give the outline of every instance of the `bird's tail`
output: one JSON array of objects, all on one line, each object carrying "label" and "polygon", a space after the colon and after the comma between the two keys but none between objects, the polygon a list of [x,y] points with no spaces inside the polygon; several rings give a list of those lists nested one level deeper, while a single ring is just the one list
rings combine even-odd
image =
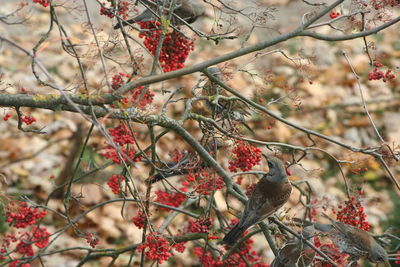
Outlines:
[{"label": "bird's tail", "polygon": [[223,240],[223,242],[229,245],[233,245],[241,236],[244,232],[245,232],[246,228],[242,226],[238,226],[240,225],[238,224],[228,232],[225,236]]}]

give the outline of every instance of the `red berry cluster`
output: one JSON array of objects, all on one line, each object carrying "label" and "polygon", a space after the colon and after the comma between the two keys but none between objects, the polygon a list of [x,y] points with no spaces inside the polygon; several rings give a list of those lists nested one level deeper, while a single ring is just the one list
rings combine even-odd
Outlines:
[{"label": "red berry cluster", "polygon": [[223,262],[221,260],[219,255],[214,258],[213,254],[208,250],[205,250],[201,247],[195,247],[193,251],[193,252],[197,257],[199,260],[201,264],[201,266],[208,267],[214,267],[221,266],[225,266]]},{"label": "red berry cluster", "polygon": [[3,120],[4,118],[4,121],[8,121],[8,119],[12,116],[8,113],[4,116]]},{"label": "red berry cluster", "polygon": [[98,245],[99,241],[97,237],[92,233],[88,233],[83,237],[85,238],[87,243],[93,248],[94,248]]},{"label": "red berry cluster", "polygon": [[[245,241],[223,262],[221,260],[220,255],[214,256],[211,252],[200,247],[194,247],[194,253],[198,258],[202,266],[207,266],[211,267],[222,266],[236,267],[238,266],[243,267],[248,266],[267,267],[268,265],[261,262],[261,258],[252,248],[254,241],[250,238]],[[232,228],[238,221],[236,218],[231,221]],[[226,246],[225,249],[230,249],[230,247]]]},{"label": "red berry cluster", "polygon": [[49,242],[50,233],[49,232],[48,233],[46,228],[40,228],[36,226],[34,226],[33,231],[32,230],[33,234],[31,241],[32,242],[34,242],[36,247],[41,248],[43,248],[47,246]]},{"label": "red berry cluster", "polygon": [[[10,253],[18,253],[22,255],[22,257],[29,257],[34,256],[35,253],[33,247],[34,244],[37,248],[43,248],[47,246],[49,242],[50,234],[46,228],[42,228],[35,226],[31,229],[21,233],[20,231],[16,234],[7,234],[7,236],[3,238],[0,250],[0,260],[5,259],[8,250],[9,253],[8,258],[13,259]],[[39,212],[37,208],[34,209],[30,208],[26,202],[19,202],[17,211],[13,212],[8,212],[6,216],[6,221],[10,223],[10,225],[16,228],[26,228],[35,223],[37,219],[41,218],[48,213],[43,211]],[[30,266],[30,264],[22,264],[19,260],[15,260],[8,265],[11,266]],[[16,203],[10,202],[6,209],[9,210],[15,210]],[[10,249],[12,244],[14,244],[14,250]]]},{"label": "red berry cluster", "polygon": [[241,249],[239,253],[236,251],[229,256],[224,263],[224,266],[236,267],[237,266],[243,267],[248,266],[247,262],[253,263],[251,265],[251,266],[260,267],[268,267],[269,265],[261,262],[261,258],[258,255],[256,251],[252,250],[251,249],[253,241],[252,239],[247,239],[240,247],[244,249]]},{"label": "red berry cluster", "polygon": [[111,189],[114,194],[119,194],[121,191],[121,184],[125,179],[124,177],[119,175],[120,174],[115,174],[110,177],[108,182],[107,183],[107,184]]},{"label": "red berry cluster", "polygon": [[7,252],[4,248],[0,248],[0,260],[2,260],[6,258],[6,256],[5,256]]},{"label": "red berry cluster", "polygon": [[310,209],[310,218],[312,221],[316,221],[317,220],[318,210],[318,201],[317,199],[313,199],[310,203],[311,208]]},{"label": "red berry cluster", "polygon": [[36,121],[37,120],[33,117],[29,116],[22,116],[21,119],[21,121],[25,123],[27,125],[29,125]]},{"label": "red berry cluster", "polygon": [[202,170],[195,173],[191,173],[187,175],[186,179],[183,183],[182,181],[183,186],[188,187],[190,184],[198,194],[204,195],[208,195],[212,192],[223,188],[224,187],[224,183],[222,178],[218,176],[214,175],[208,171],[204,169],[202,169]]},{"label": "red berry cluster", "polygon": [[329,14],[330,18],[333,19],[340,16],[341,14],[338,12],[331,11]]},{"label": "red berry cluster", "polygon": [[[360,190],[355,195],[350,197],[350,199],[344,202],[344,205],[338,205],[338,211],[332,208],[333,213],[336,214],[336,219],[341,222],[351,225],[369,232],[370,226],[366,219],[366,215],[364,212],[364,208],[361,204],[361,198],[364,192]],[[328,255],[334,261],[340,266],[346,266],[347,262],[347,254],[341,253],[338,247],[333,243],[323,243],[315,236],[315,245]],[[318,213],[319,206],[318,200],[315,199],[311,201],[311,213],[310,215],[312,220],[315,221]],[[326,267],[330,267],[330,264],[322,261],[315,260],[316,266]],[[322,206],[322,210],[326,211],[328,207]]]},{"label": "red berry cluster", "polygon": [[40,228],[36,226],[33,228],[33,232],[32,236],[30,232],[26,232],[14,240],[19,240],[15,248],[16,252],[22,254],[20,255],[32,256],[35,254],[34,253],[32,245],[35,244],[35,246],[39,248],[43,248],[47,246],[49,242],[50,233],[49,232],[48,233],[46,228]]},{"label": "red berry cluster", "polygon": [[234,160],[229,161],[229,170],[232,172],[237,172],[237,169],[241,169],[242,171],[246,171],[250,170],[253,166],[260,164],[261,158],[261,149],[245,143],[242,141],[238,141],[232,152],[236,157],[236,159]]},{"label": "red berry cluster", "polygon": [[180,162],[187,154],[186,152],[181,150],[175,149],[173,151],[169,153],[169,157],[170,156],[172,161],[176,163]]},{"label": "red berry cluster", "polygon": [[[123,106],[125,106],[130,103],[136,103],[135,106],[141,108],[145,108],[147,105],[152,103],[154,99],[154,93],[148,88],[147,87],[147,92],[140,98],[141,94],[145,87],[144,86],[140,86],[132,90],[130,90],[131,95],[131,99],[125,97],[118,101]],[[115,74],[112,78],[112,85],[111,85],[113,90],[116,90],[122,86],[125,82],[122,77],[129,77],[129,75],[122,73],[118,73],[120,74]],[[113,108],[116,105],[112,105]]]},{"label": "red berry cluster", "polygon": [[[118,164],[122,161],[121,160],[118,153],[117,152],[112,146],[108,146],[105,148],[105,152],[101,153],[101,155],[105,157],[107,159],[111,159],[114,163]],[[128,149],[121,149],[122,153],[126,155],[124,158],[124,162],[126,159],[130,159],[132,160],[136,154],[136,151],[132,148]],[[140,158],[135,158],[134,162],[137,162],[139,159]]]},{"label": "red berry cluster", "polygon": [[18,260],[15,261],[10,263],[9,266],[10,267],[30,267],[31,265],[27,263],[20,263],[20,261]]},{"label": "red berry cluster", "polygon": [[[328,243],[321,243],[318,237],[316,235],[314,238],[314,245],[331,258],[337,265],[338,266],[347,266],[347,257],[348,255],[344,253],[341,253],[337,246],[334,245],[336,244]],[[314,262],[315,266],[322,267],[331,267],[332,265],[322,260],[316,259],[318,260],[314,260]]]},{"label": "red berry cluster", "polygon": [[400,250],[396,252],[396,261],[395,259],[394,263],[400,265]]},{"label": "red berry cluster", "polygon": [[[157,191],[155,191],[156,196],[156,202],[170,206],[175,207],[177,207],[181,205],[186,198],[186,195],[179,192],[175,192],[169,193],[165,191],[159,190]],[[170,209],[162,207],[161,210],[169,211]],[[184,188],[179,189],[182,191],[186,191],[186,189]]]},{"label": "red berry cluster", "polygon": [[118,4],[118,14],[125,20],[127,18],[129,9],[129,5],[130,5],[129,1],[119,1]]},{"label": "red berry cluster", "polygon": [[131,101],[134,103],[136,103],[136,106],[140,108],[145,108],[147,105],[152,103],[154,99],[155,94],[153,92],[152,93],[148,87],[147,90],[147,91],[139,101],[139,98],[145,88],[144,86],[140,86],[130,91],[131,93]]},{"label": "red berry cluster", "polygon": [[111,128],[108,130],[110,134],[113,138],[113,141],[121,146],[129,144],[135,144],[135,140],[130,131],[128,127],[124,124],[120,124],[119,126],[112,128]]},{"label": "red berry cluster", "polygon": [[30,267],[31,265],[27,263],[21,263],[19,260],[15,260],[9,263],[9,267]]},{"label": "red berry cluster", "polygon": [[180,242],[182,243],[177,243],[172,245],[172,246],[177,252],[182,253],[185,251],[186,247],[186,245],[185,247],[186,242]]},{"label": "red berry cluster", "polygon": [[188,232],[195,233],[209,233],[210,230],[212,225],[212,221],[211,217],[207,217],[203,218],[200,218],[194,221],[190,220],[188,221],[189,225],[188,228]]},{"label": "red berry cluster", "polygon": [[30,235],[28,232],[24,232],[18,239],[20,239],[15,248],[15,251],[20,254],[26,256],[24,255],[29,256],[29,257],[34,255],[32,244],[30,244]]},{"label": "red berry cluster", "polygon": [[171,253],[171,246],[169,242],[164,237],[160,236],[157,232],[154,232],[147,235],[145,243],[140,245],[137,247],[139,252],[143,252],[144,251],[147,258],[151,260],[156,260],[160,265],[163,261],[167,261],[172,254]]},{"label": "red berry cluster", "polygon": [[[258,253],[252,249],[254,241],[250,238],[246,240],[235,250],[235,252],[230,255],[228,259],[224,262],[224,266],[248,266],[247,262],[248,263],[251,263],[251,266],[267,267],[268,265],[261,262],[261,257],[257,254]],[[232,228],[237,224],[239,220],[237,219],[232,219],[230,223],[230,228]],[[225,247],[227,250],[231,247],[226,245]],[[245,235],[247,234],[247,230],[244,234]]]},{"label": "red berry cluster", "polygon": [[37,219],[44,217],[48,213],[45,211],[40,211],[36,208],[33,209],[27,206],[29,205],[25,202],[19,202],[18,209],[16,212],[9,212],[7,215],[7,219],[6,221],[8,222],[16,228],[25,228],[30,225],[35,224]]},{"label": "red berry cluster", "polygon": [[396,77],[395,76],[391,69],[386,70],[386,72],[383,71],[378,68],[380,68],[384,66],[380,63],[374,63],[375,67],[373,71],[370,74],[369,72],[368,79],[371,80],[381,80],[384,82],[392,80]]},{"label": "red berry cluster", "polygon": [[[100,9],[100,15],[104,15],[110,18],[113,18],[114,16],[113,12],[112,14],[112,10],[111,8],[107,8],[103,6],[101,6]],[[104,1],[102,4],[105,5]]]},{"label": "red berry cluster", "polygon": [[[168,72],[179,69],[184,67],[184,64],[191,50],[194,50],[194,42],[188,39],[180,33],[176,31],[172,31],[165,34],[164,39],[159,58],[160,63],[163,68],[164,72]],[[159,40],[162,33],[161,24],[160,22],[147,21],[149,22],[138,22],[139,26],[144,30],[139,35],[140,38],[144,38],[144,44],[149,51],[154,55],[155,55]]]},{"label": "red berry cluster", "polygon": [[[129,9],[129,1],[118,1],[118,5],[116,9],[117,12],[119,16],[121,16],[124,20],[127,18]],[[109,3],[110,7],[104,7],[108,5],[104,2],[103,2],[101,7],[100,8],[100,15],[104,15],[110,18],[113,18],[114,16],[111,5],[111,0],[107,0]]]},{"label": "red berry cluster", "polygon": [[123,79],[123,77],[129,78],[129,75],[125,74],[120,72],[121,73],[115,74],[112,78],[112,82],[111,86],[113,90],[117,90],[118,89],[125,83]]},{"label": "red berry cluster", "polygon": [[344,223],[351,225],[366,231],[370,231],[370,224],[366,220],[366,215],[364,211],[364,207],[361,205],[360,198],[363,194],[363,191],[358,191],[356,196],[351,196],[351,198],[345,202],[344,206],[340,205],[338,207],[339,211],[337,213],[337,220]]},{"label": "red berry cluster", "polygon": [[140,229],[142,229],[144,226],[145,220],[146,222],[146,217],[144,213],[142,211],[138,211],[137,215],[132,218],[132,220],[135,226],[139,228]]},{"label": "red berry cluster", "polygon": [[[134,146],[135,142],[133,135],[125,124],[120,124],[122,125],[109,129],[110,136],[113,136],[113,141],[117,144],[121,146],[120,150],[124,153],[121,155],[125,160],[130,159],[136,162],[140,160],[140,156],[135,158],[136,150]],[[121,159],[118,153],[114,147],[110,145],[107,145],[104,150],[105,151],[100,154],[107,159],[111,159],[115,163],[120,163]]]},{"label": "red berry cluster", "polygon": [[256,183],[254,183],[252,184],[248,186],[247,186],[245,194],[247,194],[245,195],[249,197],[251,196],[253,192],[255,187],[256,187]]},{"label": "red berry cluster", "polygon": [[33,3],[37,3],[43,6],[44,7],[48,7],[50,4],[50,0],[33,0]]}]

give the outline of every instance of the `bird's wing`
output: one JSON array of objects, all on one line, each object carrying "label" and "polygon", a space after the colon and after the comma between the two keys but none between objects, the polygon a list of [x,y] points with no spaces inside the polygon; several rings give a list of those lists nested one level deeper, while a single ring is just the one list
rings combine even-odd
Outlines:
[{"label": "bird's wing", "polygon": [[300,256],[300,252],[297,247],[295,243],[288,243],[279,251],[278,258],[279,263],[280,261],[281,266],[289,267],[290,266],[295,266],[295,264]]},{"label": "bird's wing", "polygon": [[294,239],[288,243],[279,251],[278,255],[274,261],[275,266],[271,264],[271,266],[280,267],[302,267],[309,266],[314,258],[315,254],[314,250],[310,248],[299,247],[299,246]]},{"label": "bird's wing", "polygon": [[290,195],[291,191],[291,187],[290,182],[279,184],[271,182],[265,178],[262,178],[258,183],[253,192],[249,200],[245,210],[245,215],[257,214],[258,218],[258,221],[264,219],[270,215],[282,206],[288,199]]},{"label": "bird's wing", "polygon": [[190,24],[197,20],[198,16],[202,15],[203,12],[204,14],[204,7],[199,4],[192,1],[180,1],[179,5],[176,9],[174,13],[185,21]]},{"label": "bird's wing", "polygon": [[269,196],[265,202],[265,205],[263,205],[261,214],[264,218],[270,215],[277,210],[284,204],[286,203],[290,196],[292,188],[290,183],[288,180],[288,182],[281,184],[278,191],[271,194],[269,194]]},{"label": "bird's wing", "polygon": [[374,242],[373,237],[367,232],[363,230],[347,224],[333,220],[325,214],[322,214],[331,221],[333,227],[339,232],[349,241],[354,245],[354,248],[362,252],[368,251],[371,246],[371,242]]},{"label": "bird's wing", "polygon": [[141,22],[152,21],[157,20],[157,18],[150,9],[146,8],[142,13],[135,17],[136,18],[131,19],[132,22]]},{"label": "bird's wing", "polygon": [[[363,230],[351,226],[350,228],[348,227],[344,228],[343,225],[342,226],[343,230],[342,228],[341,232],[344,232],[345,235],[354,245],[357,248],[361,251],[368,251],[374,241],[372,236],[367,232]],[[341,223],[339,224],[344,224],[342,223]]]},{"label": "bird's wing", "polygon": [[246,226],[247,228],[256,223],[262,219],[262,212],[263,208],[266,204],[266,199],[263,194],[261,194],[257,188],[256,186],[249,200],[246,205],[245,209],[241,218],[240,225],[242,226]]}]

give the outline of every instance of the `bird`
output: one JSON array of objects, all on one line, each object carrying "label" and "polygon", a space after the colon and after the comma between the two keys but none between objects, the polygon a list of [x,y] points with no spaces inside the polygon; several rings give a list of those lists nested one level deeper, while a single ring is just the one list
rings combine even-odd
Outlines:
[{"label": "bird", "polygon": [[[303,267],[310,266],[315,256],[315,251],[301,239],[296,238],[289,241],[279,250],[278,254],[275,259],[271,262],[270,267]],[[315,230],[313,225],[309,225],[304,228],[301,234],[302,237],[313,243],[313,238]]]},{"label": "bird", "polygon": [[265,219],[276,211],[288,201],[292,190],[291,184],[287,176],[283,162],[279,159],[275,157],[268,157],[267,160],[269,168],[269,172],[262,177],[256,185],[246,205],[240,220],[226,235],[223,240],[223,242],[229,245],[233,245],[240,236],[251,226]]},{"label": "bird", "polygon": [[371,263],[384,263],[386,266],[390,266],[388,259],[388,255],[384,248],[379,244],[369,232],[363,230],[348,224],[337,221],[334,220],[324,213],[321,214],[330,221],[330,224],[314,223],[314,228],[322,232],[326,232],[330,238],[338,247],[341,253],[349,254],[352,262],[356,262],[361,258],[366,257]]},{"label": "bird", "polygon": [[[194,0],[176,0],[176,7],[174,10],[174,14],[179,17],[186,22],[190,24],[196,21],[198,17],[199,17],[205,14],[205,10],[204,6]],[[142,13],[135,17],[122,22],[123,27],[124,26],[138,22],[154,21],[158,20],[157,16],[155,15],[156,11],[155,10],[157,6],[168,6],[168,4],[164,3],[168,0],[156,0],[156,5],[151,6],[152,11],[147,7]],[[178,25],[184,24],[182,21],[174,17],[172,21],[173,24]],[[119,23],[113,27],[118,30],[121,26]]]}]

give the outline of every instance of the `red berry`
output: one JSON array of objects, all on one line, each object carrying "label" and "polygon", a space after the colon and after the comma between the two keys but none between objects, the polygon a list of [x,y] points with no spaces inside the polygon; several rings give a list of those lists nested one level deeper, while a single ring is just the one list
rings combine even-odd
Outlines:
[{"label": "red berry", "polygon": [[12,116],[8,113],[4,116],[3,120],[4,118],[4,121],[8,121],[8,119]]},{"label": "red berry", "polygon": [[33,3],[37,3],[43,6],[44,7],[46,7],[50,5],[50,0],[33,0]]},{"label": "red berry", "polygon": [[331,11],[329,15],[331,19],[333,19],[340,16],[340,13],[338,12]]}]

